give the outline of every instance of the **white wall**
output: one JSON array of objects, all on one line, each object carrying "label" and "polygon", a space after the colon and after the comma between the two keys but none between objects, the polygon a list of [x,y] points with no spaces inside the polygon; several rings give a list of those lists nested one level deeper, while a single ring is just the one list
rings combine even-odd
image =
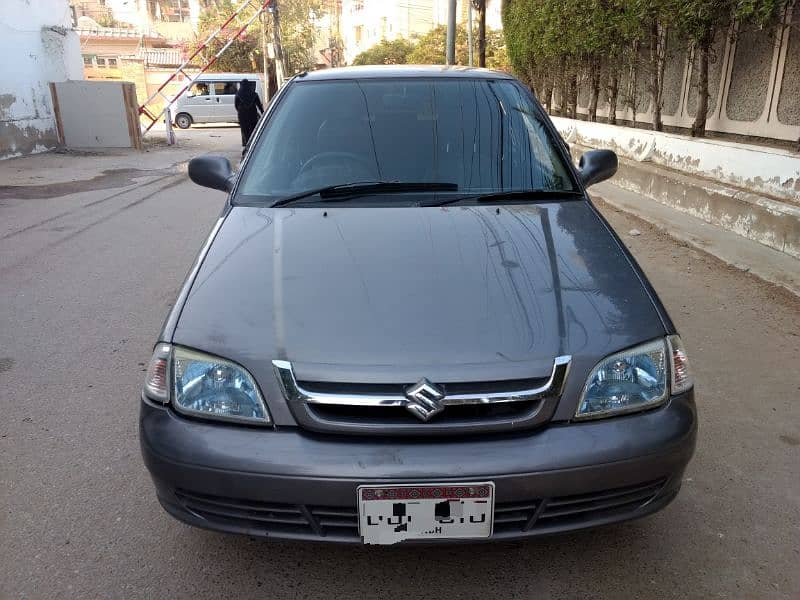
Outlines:
[{"label": "white wall", "polygon": [[686,173],[740,187],[758,194],[764,194],[796,201],[800,199],[800,156],[791,151],[714,139],[692,138],[687,136],[557,117],[553,116],[551,120],[567,142],[595,148],[611,149],[621,156],[641,162],[650,162]]},{"label": "white wall", "polygon": [[67,0],[0,0],[0,61],[2,65],[0,81],[0,159],[47,150],[57,145],[57,136],[51,96],[48,83],[83,78],[83,69],[78,35],[71,29],[70,13]]}]

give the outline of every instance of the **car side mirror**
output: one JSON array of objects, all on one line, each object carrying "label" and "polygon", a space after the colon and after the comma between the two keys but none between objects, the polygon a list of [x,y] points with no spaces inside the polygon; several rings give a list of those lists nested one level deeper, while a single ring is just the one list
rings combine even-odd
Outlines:
[{"label": "car side mirror", "polygon": [[605,149],[591,150],[581,155],[578,167],[581,180],[584,186],[588,187],[592,185],[611,178],[616,172],[618,167],[618,160],[617,155],[613,151]]},{"label": "car side mirror", "polygon": [[232,189],[235,176],[230,163],[228,159],[222,156],[210,155],[205,155],[193,159],[189,162],[188,169],[189,178],[195,183],[202,186],[227,192]]}]

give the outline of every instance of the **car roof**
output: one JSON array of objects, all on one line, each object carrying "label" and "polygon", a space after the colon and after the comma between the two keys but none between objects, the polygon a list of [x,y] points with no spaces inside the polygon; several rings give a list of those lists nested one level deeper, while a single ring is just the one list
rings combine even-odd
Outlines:
[{"label": "car roof", "polygon": [[382,79],[405,78],[443,78],[514,79],[508,73],[481,68],[460,66],[432,65],[376,65],[372,66],[353,66],[318,70],[302,73],[297,76],[298,80],[317,81],[351,79]]},{"label": "car roof", "polygon": [[199,75],[195,79],[195,81],[218,80],[235,80],[237,81],[245,78],[252,79],[261,78],[261,74],[255,73],[204,73]]}]

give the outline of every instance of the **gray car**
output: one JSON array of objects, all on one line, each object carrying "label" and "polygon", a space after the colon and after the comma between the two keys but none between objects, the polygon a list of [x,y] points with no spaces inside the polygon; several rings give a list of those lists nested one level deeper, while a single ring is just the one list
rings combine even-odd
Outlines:
[{"label": "gray car", "polygon": [[574,168],[565,145],[531,92],[510,75],[481,69],[395,66],[335,69],[295,76],[272,101],[238,174],[224,157],[206,156],[191,161],[188,174],[197,184],[229,192],[228,200],[188,276],[156,344],[141,397],[140,434],[142,452],[163,508],[180,520],[201,527],[256,536],[380,544],[413,541],[503,540],[585,528],[642,517],[664,508],[676,496],[695,445],[697,425],[692,378],[686,352],[667,313],[639,267],[587,196],[586,187],[615,174],[617,157],[608,150],[587,151]]}]

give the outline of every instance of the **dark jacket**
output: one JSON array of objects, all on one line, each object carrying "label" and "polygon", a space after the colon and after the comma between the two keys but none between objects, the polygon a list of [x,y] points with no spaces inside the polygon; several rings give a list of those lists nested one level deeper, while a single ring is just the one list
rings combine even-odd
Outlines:
[{"label": "dark jacket", "polygon": [[234,105],[240,120],[256,120],[263,111],[263,105],[256,91],[255,83],[245,79],[240,82],[240,85],[235,97]]}]

